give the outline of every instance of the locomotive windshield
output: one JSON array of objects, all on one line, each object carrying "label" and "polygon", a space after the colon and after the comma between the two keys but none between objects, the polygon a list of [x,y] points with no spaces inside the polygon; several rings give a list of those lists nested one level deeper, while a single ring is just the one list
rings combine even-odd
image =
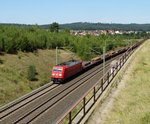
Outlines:
[{"label": "locomotive windshield", "polygon": [[62,70],[62,68],[55,68],[54,67],[53,72],[61,72]]}]

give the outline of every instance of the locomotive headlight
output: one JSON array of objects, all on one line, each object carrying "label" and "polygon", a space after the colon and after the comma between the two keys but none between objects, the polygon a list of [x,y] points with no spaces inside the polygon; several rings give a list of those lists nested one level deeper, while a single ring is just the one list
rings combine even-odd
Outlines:
[{"label": "locomotive headlight", "polygon": [[62,74],[59,74],[59,76],[62,76]]},{"label": "locomotive headlight", "polygon": [[55,76],[55,74],[51,74],[54,76]]}]

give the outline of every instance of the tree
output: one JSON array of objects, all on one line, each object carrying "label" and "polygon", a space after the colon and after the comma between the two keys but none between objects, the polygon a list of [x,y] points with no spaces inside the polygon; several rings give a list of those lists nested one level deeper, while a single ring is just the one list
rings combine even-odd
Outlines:
[{"label": "tree", "polygon": [[69,28],[65,28],[64,31],[66,33],[70,34],[70,29]]},{"label": "tree", "polygon": [[58,32],[59,30],[59,24],[57,22],[53,22],[50,26],[50,31],[53,32]]},{"label": "tree", "polygon": [[5,51],[5,41],[3,37],[0,41],[0,51]]}]

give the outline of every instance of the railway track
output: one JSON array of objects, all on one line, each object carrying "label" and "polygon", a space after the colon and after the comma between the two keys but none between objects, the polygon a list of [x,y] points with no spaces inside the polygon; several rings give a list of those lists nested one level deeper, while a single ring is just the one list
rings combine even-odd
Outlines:
[{"label": "railway track", "polygon": [[48,92],[52,91],[53,90],[57,87],[59,87],[59,86],[58,84],[54,84],[48,83],[50,84],[46,85],[43,87],[29,94],[24,96],[9,104],[0,109],[0,114],[1,112],[0,119],[1,119],[5,117],[15,111],[19,108],[20,108],[36,99],[45,94]]},{"label": "railway track", "polygon": [[[100,70],[102,71],[100,71],[93,76],[95,77],[93,77],[88,80],[83,84],[79,85],[81,86],[75,89],[75,90],[71,92],[67,95],[60,100],[62,101],[60,101],[56,104],[50,108],[47,108],[47,110],[41,114],[36,118],[31,121],[31,123],[42,123],[44,119],[45,121],[45,123],[57,123],[57,119],[61,118],[63,115],[69,111],[71,106],[73,106],[75,102],[79,100],[82,96],[82,95],[86,93],[86,91],[90,89],[97,81],[103,74],[103,72],[101,68]],[[106,69],[110,68],[109,67],[108,65]],[[68,105],[68,106],[66,105],[67,103]]]},{"label": "railway track", "polygon": [[[75,93],[77,94],[86,90],[86,88],[83,90],[78,90],[82,87],[89,87],[95,83],[102,75],[102,65],[99,65],[91,69],[74,79],[62,85],[54,84],[48,84],[29,94],[7,105],[0,109],[0,116],[1,122],[2,124],[17,123],[45,123],[45,119],[47,114],[51,116],[47,119],[49,123],[55,123],[58,119],[65,111],[65,110],[69,110],[66,108],[62,109],[59,107],[63,105],[64,104],[60,105],[62,101],[66,100],[68,100],[66,99],[73,95],[70,95]],[[119,55],[106,62],[106,67],[108,70],[110,62],[118,58],[122,55]],[[65,104],[64,106],[69,108],[73,102],[70,102],[69,103],[69,99],[67,103],[66,101],[67,107]],[[82,94],[78,95],[76,96],[81,96]],[[72,101],[76,99],[72,97],[73,99]],[[58,113],[58,108],[60,108],[60,109]],[[62,112],[60,112],[61,109]]]}]

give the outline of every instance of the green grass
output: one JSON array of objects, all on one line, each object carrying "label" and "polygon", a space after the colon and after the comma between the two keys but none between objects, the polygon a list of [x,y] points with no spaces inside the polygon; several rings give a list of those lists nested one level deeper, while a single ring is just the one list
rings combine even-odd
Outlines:
[{"label": "green grass", "polygon": [[[55,65],[55,50],[39,50],[33,53],[29,52],[30,53],[18,52],[18,54],[11,55],[13,54],[8,54],[0,55],[0,100],[0,106],[1,106],[25,94],[49,82],[50,80],[50,75],[52,66]],[[30,65],[34,65],[36,69],[37,73],[35,78],[38,79],[34,81],[30,81],[27,79],[28,69]],[[71,59],[71,54],[69,54],[66,52],[62,50],[60,51],[59,52],[59,62],[62,62]]]},{"label": "green grass", "polygon": [[136,53],[136,57],[132,63],[133,67],[130,71],[132,72],[128,74],[128,79],[125,79],[125,86],[120,93],[116,98],[112,108],[107,114],[105,119],[104,120],[103,124],[150,124],[150,40],[148,40],[144,45],[144,46],[141,50]]}]

